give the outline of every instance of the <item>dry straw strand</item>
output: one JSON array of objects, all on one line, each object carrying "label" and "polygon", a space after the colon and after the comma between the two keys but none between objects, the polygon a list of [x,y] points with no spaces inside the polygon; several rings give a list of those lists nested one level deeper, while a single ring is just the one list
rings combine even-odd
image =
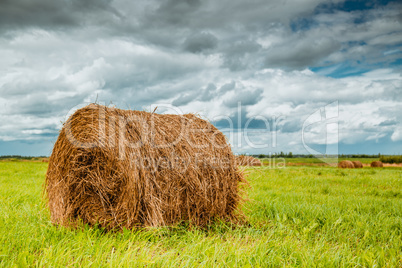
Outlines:
[{"label": "dry straw strand", "polygon": [[251,156],[241,155],[237,156],[236,157],[236,161],[237,165],[242,166],[262,166],[262,164],[260,160]]},{"label": "dry straw strand", "polygon": [[99,225],[107,229],[131,228],[146,226],[164,226],[188,222],[192,225],[203,226],[217,219],[235,222],[242,216],[238,208],[242,200],[241,184],[245,181],[235,162],[235,158],[225,136],[210,123],[192,114],[180,115],[164,115],[140,111],[124,110],[92,104],[77,111],[65,122],[53,149],[49,162],[45,185],[45,195],[53,223],[68,226],[73,225],[79,221],[91,225]]}]

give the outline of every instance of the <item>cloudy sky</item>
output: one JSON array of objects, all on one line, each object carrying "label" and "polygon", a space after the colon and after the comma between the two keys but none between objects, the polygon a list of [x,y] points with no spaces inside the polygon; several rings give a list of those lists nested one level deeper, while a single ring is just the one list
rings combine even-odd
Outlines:
[{"label": "cloudy sky", "polygon": [[395,1],[290,0],[286,1],[240,0],[167,0],[163,1],[145,0],[132,1],[124,0],[0,0],[0,155],[49,155],[63,122],[71,111],[93,101],[126,109],[136,109],[149,111],[158,106],[157,113],[196,113],[212,122],[227,135],[236,153],[272,153],[281,151],[294,153],[335,152],[339,147],[339,153],[402,154],[402,2]]}]

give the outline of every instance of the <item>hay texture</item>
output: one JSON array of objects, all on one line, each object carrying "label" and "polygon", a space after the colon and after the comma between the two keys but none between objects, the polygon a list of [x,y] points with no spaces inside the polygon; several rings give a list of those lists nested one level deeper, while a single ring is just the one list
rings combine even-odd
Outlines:
[{"label": "hay texture", "polygon": [[71,226],[78,221],[91,225],[98,225],[107,229],[116,229],[149,226],[166,226],[188,221],[191,225],[204,226],[217,218],[228,221],[236,221],[240,213],[237,208],[241,199],[239,185],[244,179],[235,162],[235,158],[224,135],[211,124],[192,114],[180,115],[163,115],[139,111],[124,110],[92,104],[77,111],[65,122],[53,149],[46,177],[45,192],[53,223],[67,226]]},{"label": "hay texture", "polygon": [[354,166],[354,168],[363,168],[363,164],[359,161],[352,161],[352,162]]},{"label": "hay texture", "polygon": [[262,166],[262,165],[261,161],[251,156],[239,155],[240,156],[236,156],[236,162],[238,166]]},{"label": "hay texture", "polygon": [[345,160],[338,163],[338,168],[354,168],[354,164],[351,161]]},{"label": "hay texture", "polygon": [[374,161],[369,165],[372,167],[383,167],[383,163],[380,161]]}]

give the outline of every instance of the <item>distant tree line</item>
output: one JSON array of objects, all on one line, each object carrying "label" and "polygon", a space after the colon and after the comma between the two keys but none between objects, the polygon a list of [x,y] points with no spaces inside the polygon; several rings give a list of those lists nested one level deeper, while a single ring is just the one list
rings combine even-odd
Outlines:
[{"label": "distant tree line", "polygon": [[0,159],[14,159],[29,160],[41,158],[45,158],[48,156],[39,156],[35,157],[31,156],[12,155],[3,155],[5,156],[0,156]]},{"label": "distant tree line", "polygon": [[[262,158],[306,158],[323,157],[323,155],[303,154],[294,154],[291,152],[288,153],[280,152],[281,153],[265,154],[252,155],[253,157]],[[375,158],[386,157],[379,154],[371,154],[373,155],[367,154],[340,154],[338,155],[324,155],[324,157],[329,157],[350,158]],[[393,156],[386,156],[389,157],[395,157]]]},{"label": "distant tree line", "polygon": [[[299,157],[296,155],[294,156],[292,152],[287,153],[281,152],[279,153],[270,154],[266,155],[264,154],[252,155],[253,157],[262,158],[288,158]],[[304,157],[306,157],[305,155]]]},{"label": "distant tree line", "polygon": [[340,154],[339,157],[342,158],[378,158],[382,155],[380,154],[371,154],[373,155],[365,154]]},{"label": "distant tree line", "polygon": [[382,156],[380,157],[380,161],[384,163],[391,163],[389,164],[398,163],[396,164],[402,163],[402,156],[400,155],[396,155],[392,156]]}]

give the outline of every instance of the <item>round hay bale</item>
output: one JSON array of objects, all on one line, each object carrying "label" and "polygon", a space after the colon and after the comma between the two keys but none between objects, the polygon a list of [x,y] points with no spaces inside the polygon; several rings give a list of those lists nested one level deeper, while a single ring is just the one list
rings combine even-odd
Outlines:
[{"label": "round hay bale", "polygon": [[374,161],[369,165],[372,167],[383,167],[383,163],[380,161]]},{"label": "round hay bale", "polygon": [[234,156],[225,136],[210,123],[192,114],[180,115],[163,115],[139,111],[124,110],[92,104],[76,111],[65,123],[53,148],[46,176],[45,191],[52,222],[66,226],[72,226],[79,221],[91,225],[98,225],[107,229],[116,229],[149,226],[165,226],[187,222],[192,225],[203,226],[218,218],[222,220],[235,221],[241,213],[237,209],[239,203],[243,200],[240,195],[239,183],[244,181],[243,175],[237,168]]},{"label": "round hay bale", "polygon": [[262,164],[260,160],[251,156],[241,155],[237,156],[236,157],[236,162],[238,166],[262,166]]},{"label": "round hay bale", "polygon": [[344,160],[338,163],[338,168],[354,168],[354,164],[350,161],[348,160]]},{"label": "round hay bale", "polygon": [[354,168],[363,168],[363,164],[359,161],[352,161],[352,162],[354,166]]}]

